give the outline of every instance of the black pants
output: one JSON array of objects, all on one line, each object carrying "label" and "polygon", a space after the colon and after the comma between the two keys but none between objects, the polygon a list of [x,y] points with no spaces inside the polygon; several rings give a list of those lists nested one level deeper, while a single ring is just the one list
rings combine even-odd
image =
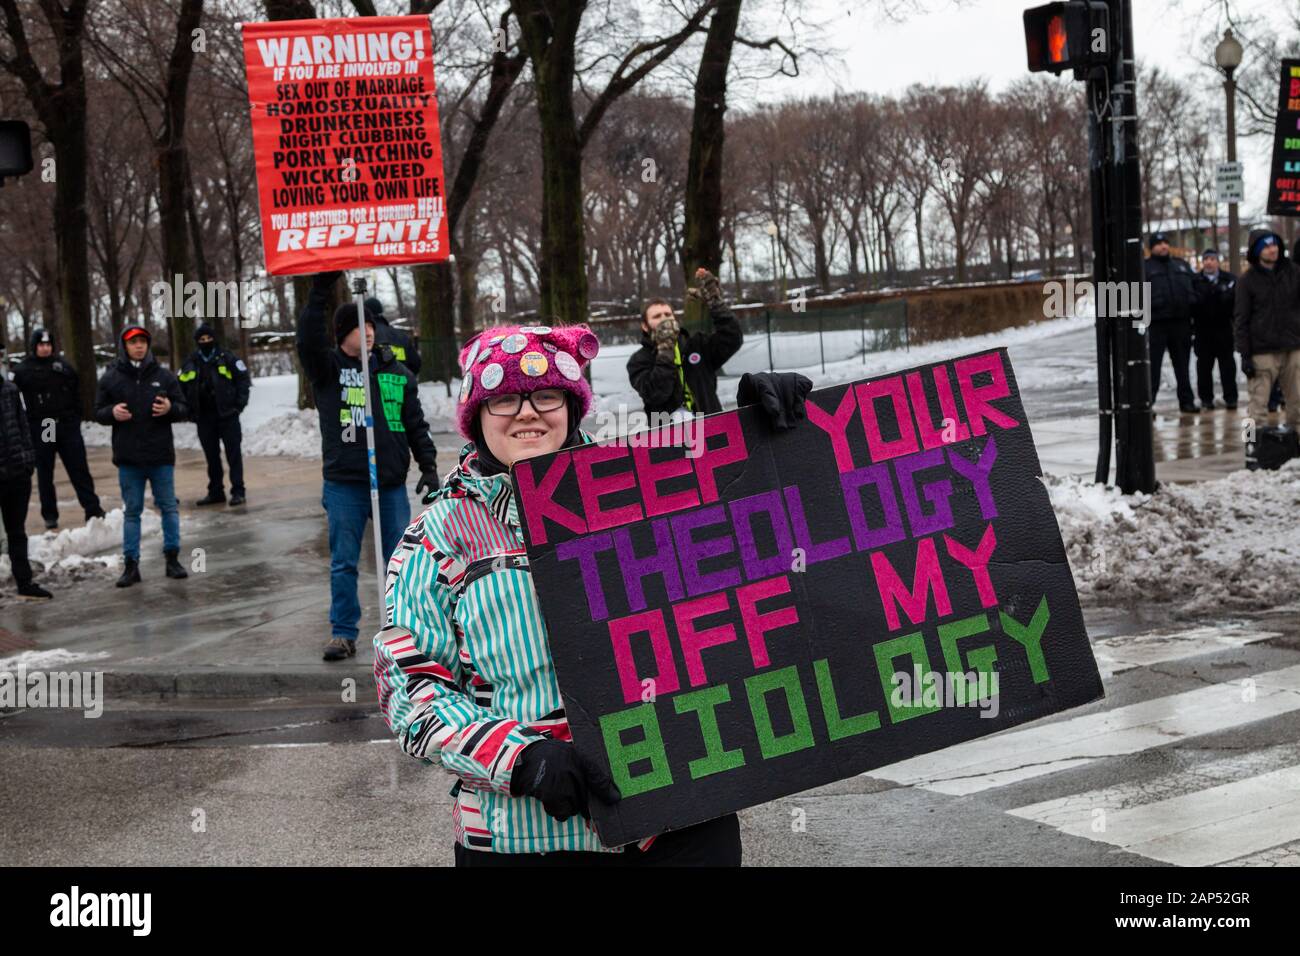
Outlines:
[{"label": "black pants", "polygon": [[512,866],[535,867],[562,866],[641,866],[660,867],[693,866],[732,867],[741,866],[742,852],[738,818],[733,814],[658,836],[644,853],[632,846],[619,853],[570,851],[541,854],[497,853],[467,849],[456,843],[455,848],[455,866]]},{"label": "black pants", "polygon": [[198,437],[206,459],[208,475],[208,492],[213,495],[224,496],[223,473],[221,458],[221,445],[225,447],[226,458],[229,465],[232,495],[245,495],[241,449],[242,432],[238,415],[224,420],[206,416],[197,420]]},{"label": "black pants", "polygon": [[36,459],[38,486],[42,517],[48,522],[57,522],[59,515],[57,495],[54,480],[54,469],[56,454],[62,461],[80,505],[87,516],[102,510],[88,466],[85,448],[81,433],[79,420],[72,418],[52,422],[48,428],[38,419],[29,422]]},{"label": "black pants", "polygon": [[0,505],[13,577],[20,586],[32,582],[32,572],[28,557],[28,542],[25,527],[31,491],[31,476],[0,481]]},{"label": "black pants", "polygon": [[1149,330],[1153,403],[1159,389],[1164,353],[1168,351],[1172,363],[1177,385],[1177,396],[1180,408],[1196,404],[1190,378],[1190,363],[1192,348],[1192,334],[1190,321],[1156,322],[1152,323]]},{"label": "black pants", "polygon": [[1195,345],[1197,372],[1197,391],[1202,404],[1209,409],[1214,404],[1214,369],[1217,364],[1225,404],[1232,405],[1238,403],[1238,392],[1236,380],[1237,369],[1231,327],[1225,326],[1206,330],[1197,329]]}]

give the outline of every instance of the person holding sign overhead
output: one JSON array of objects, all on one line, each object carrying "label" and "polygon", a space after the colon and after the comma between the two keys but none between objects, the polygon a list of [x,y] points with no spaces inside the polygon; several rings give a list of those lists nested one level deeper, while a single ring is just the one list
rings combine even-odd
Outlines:
[{"label": "person holding sign overhead", "polygon": [[[375,674],[382,713],[406,753],[453,773],[455,859],[457,866],[602,864],[623,865],[740,865],[741,847],[738,818],[731,814],[622,847],[604,847],[588,819],[593,802],[616,803],[621,797],[607,772],[580,753],[572,743],[549,644],[565,635],[548,635],[532,580],[509,470],[516,462],[594,440],[578,426],[593,400],[583,369],[600,350],[596,336],[584,325],[553,328],[542,325],[492,328],[473,336],[460,351],[459,431],[468,441],[442,487],[426,497],[428,508],[408,529],[388,565],[386,626],[375,638]],[[812,383],[802,376],[761,374],[747,382],[742,396],[760,402],[776,427],[794,427],[804,416],[803,400]]]},{"label": "person holding sign overhead", "polygon": [[740,348],[744,337],[736,317],[724,303],[720,283],[710,272],[701,268],[696,273],[697,286],[688,290],[688,295],[708,306],[714,331],[689,333],[679,327],[670,303],[660,298],[651,298],[643,307],[641,327],[643,333],[641,346],[627,362],[629,380],[644,402],[646,413],[672,413],[707,414],[723,410],[717,395],[717,372]]},{"label": "person holding sign overhead", "polygon": [[[333,321],[336,346],[331,349],[325,332],[325,309],[333,286],[341,272],[317,273],[297,327],[297,350],[304,372],[313,387],[321,431],[323,470],[322,504],[328,516],[330,554],[331,636],[324,649],[323,659],[330,662],[355,656],[361,610],[357,595],[357,569],[362,543],[371,514],[368,453],[365,431],[365,403],[361,356],[362,342],[355,303],[338,306]],[[385,560],[392,554],[411,515],[405,484],[412,455],[422,474],[416,494],[439,487],[435,447],[421,409],[414,375],[394,357],[389,347],[376,343],[373,316],[366,311],[365,347],[369,352],[370,389],[375,398],[375,453],[378,475],[382,549]]]}]

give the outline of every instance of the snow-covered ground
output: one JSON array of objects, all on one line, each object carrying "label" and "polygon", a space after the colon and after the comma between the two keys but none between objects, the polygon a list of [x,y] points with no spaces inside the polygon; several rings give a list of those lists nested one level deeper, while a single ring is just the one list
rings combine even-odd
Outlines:
[{"label": "snow-covered ground", "polygon": [[[805,373],[820,388],[998,346],[1009,346],[1021,391],[1096,380],[1092,357],[1083,356],[1076,369],[1063,371],[1059,364],[1048,367],[1030,360],[1018,361],[1017,353],[1058,335],[1087,328],[1093,319],[1082,315],[999,332],[907,348],[861,353],[859,332],[826,332],[828,351],[853,354],[851,358],[828,362],[824,374],[818,359],[814,364],[790,367],[791,354],[815,360],[818,350],[816,333],[781,333],[774,336],[774,357],[779,368]],[[297,376],[283,375],[255,378],[249,405],[241,417],[244,454],[319,458],[320,438],[316,411],[297,409]],[[625,345],[604,348],[591,365],[596,399],[592,412],[617,414],[620,405],[630,411],[644,408],[626,377],[626,362],[637,346]],[[450,396],[442,383],[423,383],[419,389],[423,410],[435,432],[454,432],[459,380],[454,380]],[[748,340],[719,381],[719,396],[725,406],[734,406],[740,373],[766,369],[766,338]],[[177,448],[199,449],[195,424],[184,423],[173,427]],[[110,428],[87,422],[82,429],[87,446],[107,446],[110,442]]]},{"label": "snow-covered ground", "polygon": [[1164,484],[1156,494],[1128,496],[1077,477],[1045,476],[1078,590],[1085,603],[1119,607],[1136,602],[1169,602],[1179,615],[1199,616],[1231,610],[1258,610],[1300,603],[1300,459],[1277,471],[1239,471],[1217,480],[1182,485]]}]

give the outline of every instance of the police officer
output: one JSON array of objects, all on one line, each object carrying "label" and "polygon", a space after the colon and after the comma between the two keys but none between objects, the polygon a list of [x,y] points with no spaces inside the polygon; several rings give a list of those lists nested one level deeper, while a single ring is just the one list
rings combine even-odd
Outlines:
[{"label": "police officer", "polygon": [[231,487],[230,506],[243,505],[246,500],[241,451],[241,429],[239,416],[248,404],[251,380],[246,364],[231,352],[218,346],[213,326],[203,321],[195,332],[196,350],[186,361],[179,376],[207,463],[208,477],[208,494],[195,503],[199,506],[225,503],[221,449],[224,445],[230,472]]},{"label": "police officer", "polygon": [[81,433],[81,403],[78,373],[63,354],[56,352],[53,334],[44,328],[35,328],[32,333],[28,354],[14,370],[13,378],[23,397],[35,452],[41,513],[47,529],[57,529],[59,516],[57,495],[54,482],[54,465],[56,453],[62,461],[87,521],[104,515],[87,463],[86,452]]},{"label": "police officer", "polygon": [[1149,248],[1150,254],[1145,263],[1145,277],[1150,289],[1151,324],[1149,328],[1152,389],[1153,402],[1159,389],[1164,354],[1168,350],[1177,382],[1177,395],[1180,411],[1186,414],[1199,412],[1190,380],[1190,364],[1192,348],[1192,317],[1197,295],[1193,282],[1195,274],[1185,260],[1171,256],[1168,238],[1162,231],[1150,235]]},{"label": "police officer", "polygon": [[394,328],[385,317],[383,305],[377,297],[369,297],[364,302],[364,309],[368,315],[373,315],[375,328],[375,340],[377,344],[388,345],[397,361],[404,365],[418,378],[422,362],[418,349],[418,338],[405,331]]},{"label": "police officer", "polygon": [[1194,341],[1197,364],[1197,389],[1203,408],[1210,411],[1214,406],[1214,367],[1218,366],[1225,408],[1235,410],[1238,404],[1238,395],[1233,337],[1236,276],[1221,267],[1217,248],[1207,248],[1202,256],[1202,270],[1195,278],[1196,295]]}]

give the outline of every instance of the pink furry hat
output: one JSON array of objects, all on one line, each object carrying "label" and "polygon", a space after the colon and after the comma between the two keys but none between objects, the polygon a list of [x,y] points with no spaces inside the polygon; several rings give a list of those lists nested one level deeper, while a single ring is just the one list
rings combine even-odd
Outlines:
[{"label": "pink furry hat", "polygon": [[462,378],[457,414],[459,432],[472,440],[471,425],[478,413],[479,406],[491,395],[529,392],[549,388],[560,388],[577,396],[581,406],[580,415],[586,416],[592,401],[592,391],[583,374],[583,368],[599,352],[599,340],[586,325],[561,326],[528,325],[495,327],[478,333],[466,342],[459,355]]}]

